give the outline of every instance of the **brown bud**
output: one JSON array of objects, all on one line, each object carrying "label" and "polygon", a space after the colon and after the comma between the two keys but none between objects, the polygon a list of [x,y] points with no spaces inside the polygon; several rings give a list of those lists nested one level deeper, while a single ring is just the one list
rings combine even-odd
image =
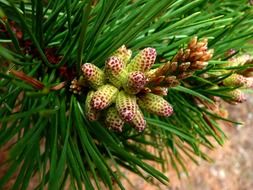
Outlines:
[{"label": "brown bud", "polygon": [[69,91],[73,92],[75,94],[79,94],[79,96],[82,92],[82,89],[81,84],[80,86],[77,79],[73,79],[71,82],[71,84],[69,88],[70,88]]},{"label": "brown bud", "polygon": [[148,81],[148,83],[154,85],[159,85],[162,81],[163,83],[163,81],[165,77],[166,76],[158,76],[156,77],[155,77]]},{"label": "brown bud", "polygon": [[188,73],[185,72],[180,74],[176,77],[179,79],[184,79],[189,77],[192,76],[193,73],[191,72],[186,72]]},{"label": "brown bud", "polygon": [[180,64],[178,68],[178,69],[180,72],[184,72],[187,71],[188,67],[189,68],[191,64],[190,62],[186,62],[181,64]]},{"label": "brown bud", "polygon": [[151,91],[151,89],[147,87],[143,88],[140,93],[140,94],[144,94],[152,92]]},{"label": "brown bud", "polygon": [[168,88],[159,86],[151,89],[152,93],[160,96],[167,96],[168,92]]},{"label": "brown bud", "polygon": [[187,61],[189,58],[191,54],[191,50],[190,49],[186,49],[184,52],[184,55],[182,57],[182,62]]},{"label": "brown bud", "polygon": [[195,47],[197,43],[198,39],[196,36],[192,38],[188,45],[189,50],[190,49],[194,49],[192,48]]}]

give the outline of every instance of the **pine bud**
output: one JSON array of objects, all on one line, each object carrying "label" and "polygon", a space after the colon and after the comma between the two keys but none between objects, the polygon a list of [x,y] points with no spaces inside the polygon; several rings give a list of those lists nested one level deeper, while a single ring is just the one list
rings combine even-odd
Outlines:
[{"label": "pine bud", "polygon": [[241,75],[237,74],[233,74],[231,75],[225,79],[224,78],[223,83],[225,86],[236,87],[241,86],[243,87],[247,87],[247,78]]},{"label": "pine bud", "polygon": [[[185,73],[178,74],[177,79],[182,79],[180,80],[185,79],[192,76],[193,74],[193,72],[183,72]],[[175,80],[175,82],[176,82],[176,81]],[[179,83],[178,82],[178,84],[179,84]]]},{"label": "pine bud", "polygon": [[248,76],[247,81],[245,85],[246,88],[253,88],[253,77],[249,77]]},{"label": "pine bud", "polygon": [[115,51],[112,55],[113,56],[117,57],[122,60],[124,67],[127,65],[132,55],[132,51],[129,49],[127,49],[125,45],[122,45],[119,49]]},{"label": "pine bud", "polygon": [[151,89],[148,87],[146,87],[142,89],[140,93],[141,94],[146,94],[151,92]]},{"label": "pine bud", "polygon": [[94,94],[94,91],[89,91],[89,93],[87,95],[85,102],[85,113],[87,117],[90,121],[94,121],[98,119],[99,115],[98,111],[92,108],[91,105],[91,101]]},{"label": "pine bud", "polygon": [[125,122],[121,119],[117,110],[115,107],[111,107],[106,111],[105,122],[106,126],[110,129],[120,132],[122,132],[123,127],[124,123]]},{"label": "pine bud", "polygon": [[173,87],[179,85],[180,82],[178,81],[176,76],[167,76],[164,80],[164,85],[162,86],[169,87]]},{"label": "pine bud", "polygon": [[230,91],[226,94],[229,95],[231,97],[231,101],[237,103],[241,103],[245,101],[246,101],[246,97],[244,93],[240,90],[238,89],[234,89],[236,90]]},{"label": "pine bud", "polygon": [[187,71],[188,67],[189,68],[191,64],[190,62],[184,62],[186,63],[182,63],[178,66],[178,70],[181,72],[183,72]]},{"label": "pine bud", "polygon": [[160,75],[162,76],[154,76],[148,80],[148,84],[152,86],[156,86],[159,85],[164,81],[165,77],[166,76]]},{"label": "pine bud", "polygon": [[191,71],[200,70],[204,69],[208,64],[208,62],[201,61],[198,61],[194,62],[191,64],[190,69]]},{"label": "pine bud", "polygon": [[131,123],[135,129],[139,132],[142,132],[146,127],[146,121],[141,110],[140,111],[139,107],[137,107],[136,113],[132,121],[131,122]]},{"label": "pine bud", "polygon": [[116,101],[116,108],[119,113],[120,117],[125,121],[127,122],[131,121],[136,113],[137,104],[136,101],[136,97],[134,95],[130,95],[124,92],[125,91],[120,91],[117,96]]},{"label": "pine bud", "polygon": [[146,81],[147,81],[145,76],[144,73],[137,71],[129,73],[128,77],[127,75],[127,80],[123,87],[126,91],[127,92],[131,94],[136,94],[140,92],[144,87],[146,83]]},{"label": "pine bud", "polygon": [[105,72],[108,79],[112,84],[119,88],[122,84],[124,79],[125,79],[127,74],[125,70],[124,69],[123,61],[117,57],[113,56],[106,61],[105,68]]},{"label": "pine bud", "polygon": [[197,42],[197,43],[192,49],[192,50],[196,51],[200,51],[198,52],[202,51],[206,51],[207,50],[208,40],[209,39],[205,38],[202,40]]},{"label": "pine bud", "polygon": [[188,45],[189,50],[190,49],[192,49],[197,45],[198,39],[196,36],[192,38]]},{"label": "pine bud", "polygon": [[246,54],[236,57],[234,57],[230,59],[229,58],[229,62],[231,63],[231,66],[241,66],[246,64],[251,63],[253,62],[253,57],[251,55]]},{"label": "pine bud", "polygon": [[200,61],[204,61],[204,62],[208,61],[213,57],[214,49],[209,49],[208,51],[204,52],[203,56],[200,58]]},{"label": "pine bud", "polygon": [[153,94],[155,94],[161,96],[167,96],[168,92],[168,88],[166,87],[156,86],[158,87],[155,87],[151,89]]},{"label": "pine bud", "polygon": [[92,107],[97,110],[102,110],[106,108],[112,104],[115,100],[118,93],[118,89],[111,85],[107,84],[98,88],[98,89],[94,94],[92,98],[91,103]]},{"label": "pine bud", "polygon": [[138,103],[141,107],[143,109],[147,110],[148,112],[156,114],[156,115],[168,117],[173,113],[173,109],[171,105],[164,99],[160,96],[150,93],[149,93],[142,96],[138,99]]},{"label": "pine bud", "polygon": [[136,71],[146,72],[147,71],[151,68],[155,61],[156,57],[156,50],[153,48],[145,48],[145,49],[141,51],[134,57],[129,64],[128,63],[127,69],[129,72]]},{"label": "pine bud", "polygon": [[[153,78],[158,76],[163,76],[167,75],[171,67],[171,62],[167,62],[165,63],[160,65],[157,69],[152,69],[156,71],[153,73],[153,77],[152,76],[149,78]],[[147,73],[149,73],[148,71]]]},{"label": "pine bud", "polygon": [[158,68],[154,68],[156,69],[151,69],[145,73],[145,75],[147,79],[152,78],[155,76],[156,76],[156,72],[158,71]]},{"label": "pine bud", "polygon": [[70,89],[69,90],[75,94],[81,95],[82,91],[82,87],[78,84],[78,80],[77,79],[73,79],[71,82]]},{"label": "pine bud", "polygon": [[171,62],[169,72],[172,73],[176,71],[178,67],[178,63],[176,62]]},{"label": "pine bud", "polygon": [[[184,65],[180,66],[179,70],[180,72],[184,72],[187,70],[198,70],[203,69],[206,65],[207,61],[208,61],[212,58],[213,54],[213,49],[208,50],[207,43],[208,45],[208,39],[203,39],[202,41],[198,41],[196,36],[189,42],[187,49],[183,50],[184,49],[180,49],[176,55],[172,60],[181,63],[185,64]],[[189,65],[190,62],[190,67]]]},{"label": "pine bud", "polygon": [[86,63],[82,66],[82,70],[84,78],[86,79],[91,86],[92,88],[96,89],[101,86],[104,85],[105,81],[105,76],[103,71],[94,65],[90,63]]}]

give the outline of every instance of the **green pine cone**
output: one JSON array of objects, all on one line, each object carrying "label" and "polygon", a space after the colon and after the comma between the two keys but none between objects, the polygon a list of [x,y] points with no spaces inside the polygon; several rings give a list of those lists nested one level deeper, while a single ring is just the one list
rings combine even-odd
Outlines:
[{"label": "green pine cone", "polygon": [[111,83],[117,87],[121,87],[122,83],[122,81],[125,77],[127,73],[126,72],[124,69],[124,65],[122,60],[117,57],[113,56],[106,61],[105,66],[105,72],[106,76]]},{"label": "green pine cone", "polygon": [[228,63],[227,66],[233,67],[245,65],[246,64],[253,61],[253,57],[252,56],[248,54],[246,54],[236,57],[234,57],[230,58]]},{"label": "green pine cone", "polygon": [[105,119],[105,123],[108,128],[119,132],[123,132],[122,131],[124,124],[124,122],[119,115],[119,114],[116,108],[114,106],[109,108],[108,109],[106,112]]},{"label": "green pine cone", "polygon": [[141,108],[146,110],[151,113],[153,113],[160,116],[168,117],[173,113],[173,109],[171,105],[164,99],[162,97],[151,93],[148,93],[144,95],[139,97],[138,102],[138,103],[141,107]]},{"label": "green pine cone", "polygon": [[235,90],[227,92],[227,95],[231,97],[231,101],[237,103],[241,103],[246,101],[246,97],[244,93],[240,90],[239,89],[235,89]]},{"label": "green pine cone", "polygon": [[119,49],[115,51],[112,55],[113,56],[117,57],[123,61],[124,68],[126,66],[131,58],[132,54],[132,52],[129,48],[128,50],[125,45],[122,45]]},{"label": "green pine cone", "polygon": [[116,101],[116,108],[119,113],[120,116],[123,120],[127,122],[131,121],[134,117],[136,112],[137,105],[136,101],[136,97],[133,95],[128,94],[123,91],[120,91],[117,96]]},{"label": "green pine cone", "polygon": [[131,122],[131,123],[135,129],[139,132],[142,132],[146,127],[146,121],[144,117],[142,112],[138,106],[137,105],[136,113],[132,121]]},{"label": "green pine cone", "polygon": [[223,83],[225,86],[236,87],[241,86],[243,87],[247,87],[247,78],[241,75],[237,74],[233,74],[231,75],[225,79],[224,78]]},{"label": "green pine cone", "polygon": [[127,68],[128,72],[137,71],[145,72],[149,70],[151,70],[150,69],[154,63],[156,58],[156,50],[153,48],[145,48],[136,55],[130,62],[127,66]]},{"label": "green pine cone", "polygon": [[106,108],[112,104],[115,100],[117,96],[118,92],[118,89],[111,85],[107,84],[98,88],[98,89],[94,94],[91,100],[91,105],[94,109],[98,110],[102,110]]},{"label": "green pine cone", "polygon": [[94,121],[98,119],[99,115],[99,112],[96,110],[92,108],[91,103],[92,98],[94,94],[94,91],[89,91],[86,98],[85,103],[85,113],[87,117],[90,121]]},{"label": "green pine cone", "polygon": [[93,88],[96,89],[101,86],[105,84],[105,76],[103,71],[94,65],[90,63],[86,63],[82,65],[82,70],[84,78],[88,81],[89,85]]},{"label": "green pine cone", "polygon": [[123,84],[123,86],[126,92],[132,94],[136,94],[140,92],[144,87],[147,81],[145,76],[144,73],[138,71],[134,71],[134,72],[129,73],[126,80],[125,84]]}]

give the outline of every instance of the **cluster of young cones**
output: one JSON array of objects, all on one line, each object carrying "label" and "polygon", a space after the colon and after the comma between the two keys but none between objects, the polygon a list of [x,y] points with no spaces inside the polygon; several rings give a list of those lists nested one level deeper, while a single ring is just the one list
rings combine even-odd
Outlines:
[{"label": "cluster of young cones", "polygon": [[83,86],[89,87],[89,91],[85,103],[85,112],[88,119],[92,121],[97,120],[101,118],[109,128],[118,131],[122,131],[124,124],[128,123],[134,127],[137,131],[143,131],[146,126],[146,122],[142,112],[144,110],[150,113],[165,117],[169,117],[173,112],[172,106],[162,97],[168,94],[168,88],[179,85],[181,80],[192,75],[194,71],[205,68],[213,53],[213,50],[208,50],[207,45],[207,39],[200,41],[193,37],[186,49],[180,49],[172,61],[161,65],[157,68],[151,69],[156,59],[156,49],[148,47],[142,50],[133,58],[131,50],[127,49],[124,45],[111,55],[106,61],[103,69],[98,68],[96,65],[89,63],[82,64],[82,76],[77,81],[76,79],[71,82],[70,90],[74,93],[80,94]]},{"label": "cluster of young cones", "polygon": [[156,58],[156,50],[153,48],[146,48],[140,51],[135,57],[131,59],[132,55],[132,52],[124,46],[122,46],[106,60],[105,65],[103,69],[98,68],[96,65],[89,63],[82,64],[82,77],[78,80],[73,80],[70,87],[73,93],[79,93],[82,85],[88,85],[89,89],[85,103],[85,113],[88,119],[92,121],[100,119],[105,123],[108,128],[118,131],[122,131],[124,124],[128,123],[140,132],[144,130],[146,126],[146,122],[142,110],[161,116],[168,117],[173,113],[173,108],[164,98],[151,92],[144,93],[140,92],[145,88],[148,80],[147,73],[155,62]]},{"label": "cluster of young cones", "polygon": [[233,104],[237,103],[241,103],[245,101],[246,101],[246,97],[244,93],[241,91],[244,89],[253,88],[253,61],[253,57],[249,55],[240,55],[242,56],[235,57],[230,59],[227,65],[229,67],[246,67],[243,69],[232,71],[233,72],[230,76],[223,80],[222,85],[229,87],[235,88],[237,89],[228,92],[228,94],[231,98],[228,103],[233,103]]}]

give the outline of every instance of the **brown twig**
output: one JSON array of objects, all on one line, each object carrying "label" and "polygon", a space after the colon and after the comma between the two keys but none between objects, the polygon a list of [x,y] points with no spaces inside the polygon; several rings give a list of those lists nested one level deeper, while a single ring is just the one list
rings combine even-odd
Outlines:
[{"label": "brown twig", "polygon": [[39,89],[40,89],[40,90],[44,88],[46,86],[43,83],[32,77],[26,75],[24,72],[20,71],[13,70],[9,70],[9,73],[13,74],[15,76],[21,80],[22,80],[28,84],[32,85],[34,88]]}]

